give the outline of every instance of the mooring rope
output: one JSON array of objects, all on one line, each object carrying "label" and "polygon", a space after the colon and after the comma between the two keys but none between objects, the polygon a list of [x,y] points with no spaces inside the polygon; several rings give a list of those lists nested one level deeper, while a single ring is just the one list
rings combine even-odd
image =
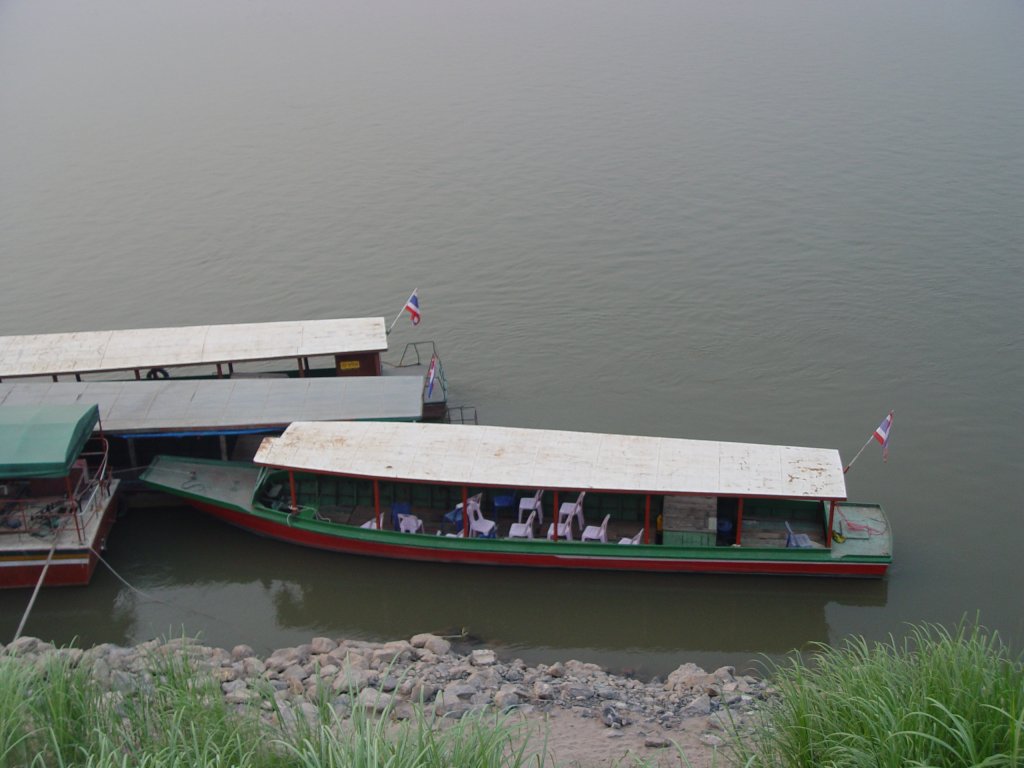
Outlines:
[{"label": "mooring rope", "polygon": [[116,578],[125,586],[132,591],[149,601],[155,602],[173,608],[178,609],[221,622],[228,623],[219,617],[199,611],[193,608],[176,604],[172,602],[160,599],[152,595],[146,593],[131,584],[112,567],[94,547],[89,549],[98,559],[111,573]]},{"label": "mooring rope", "polygon": [[56,550],[58,542],[58,535],[59,531],[54,531],[54,541],[32,595],[17,629],[12,642],[16,641],[21,635],[43,583]]}]

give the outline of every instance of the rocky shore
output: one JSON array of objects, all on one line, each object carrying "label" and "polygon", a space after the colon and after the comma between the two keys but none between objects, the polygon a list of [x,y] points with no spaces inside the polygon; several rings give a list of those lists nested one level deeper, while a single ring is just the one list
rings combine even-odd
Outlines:
[{"label": "rocky shore", "polygon": [[[277,650],[262,659],[246,644],[229,650],[204,646],[188,639],[156,640],[128,648],[105,644],[86,649],[60,648],[28,636],[0,648],[0,654],[35,662],[56,653],[74,665],[88,664],[96,681],[115,696],[132,694],[153,685],[154,660],[187,657],[196,671],[214,677],[227,704],[237,708],[258,707],[266,722],[286,726],[300,718],[315,718],[318,702],[326,702],[344,719],[357,704],[397,720],[413,718],[420,703],[428,716],[456,720],[471,712],[499,712],[519,715],[545,724],[562,723],[546,735],[549,748],[577,765],[603,765],[610,751],[635,756],[680,744],[709,751],[725,744],[730,723],[746,729],[751,715],[773,693],[765,681],[737,673],[729,665],[709,672],[691,663],[683,664],[662,680],[643,681],[609,674],[599,666],[572,660],[530,667],[520,660],[500,661],[492,650],[476,649],[465,655],[454,651],[448,639],[424,633],[408,639],[383,643],[315,638],[306,644]],[[577,742],[561,750],[557,733],[563,730]],[[579,753],[596,738],[601,743],[592,756]],[[609,750],[608,740],[625,739],[629,747]],[[687,758],[694,766],[704,762],[688,752]]]}]

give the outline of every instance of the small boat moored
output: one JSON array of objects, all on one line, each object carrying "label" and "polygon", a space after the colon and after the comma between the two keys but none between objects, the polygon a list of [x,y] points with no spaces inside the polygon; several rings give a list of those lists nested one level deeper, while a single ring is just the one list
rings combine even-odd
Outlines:
[{"label": "small boat moored", "polygon": [[354,554],[433,562],[603,570],[882,577],[893,559],[889,524],[880,505],[847,502],[844,474],[837,450],[487,426],[374,422],[296,422],[279,437],[264,439],[252,464],[161,456],[142,474],[142,481],[245,530],[296,544]]},{"label": "small boat moored", "polygon": [[105,439],[91,435],[100,417],[96,405],[53,405],[37,407],[0,406],[0,588],[47,586],[86,585],[90,580],[115,517],[115,497],[119,481],[110,477]]}]

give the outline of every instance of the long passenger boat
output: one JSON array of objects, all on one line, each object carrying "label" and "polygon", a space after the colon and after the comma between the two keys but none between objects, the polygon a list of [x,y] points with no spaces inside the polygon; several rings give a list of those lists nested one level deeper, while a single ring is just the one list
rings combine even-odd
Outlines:
[{"label": "long passenger boat", "polygon": [[[409,343],[397,364],[387,365],[380,355],[389,349],[384,317],[373,317],[155,328],[7,336],[0,336],[0,381],[44,378],[53,381],[155,380],[174,379],[340,376],[380,376],[394,373],[418,375],[422,380],[423,418],[443,419],[447,402],[447,384],[436,346],[430,341]],[[433,383],[425,382],[433,363]]]},{"label": "long passenger boat", "polygon": [[679,439],[468,425],[356,422],[332,423],[297,422],[277,438],[264,438],[252,464],[161,456],[143,473],[142,481],[240,528],[287,542],[345,553],[430,562],[604,570],[883,577],[892,559],[891,531],[881,506],[848,502],[841,460],[836,450]]},{"label": "long passenger boat", "polygon": [[89,583],[115,516],[115,497],[119,481],[110,477],[105,439],[91,436],[100,416],[95,405],[61,405],[38,407],[0,406],[0,588],[82,585]]}]

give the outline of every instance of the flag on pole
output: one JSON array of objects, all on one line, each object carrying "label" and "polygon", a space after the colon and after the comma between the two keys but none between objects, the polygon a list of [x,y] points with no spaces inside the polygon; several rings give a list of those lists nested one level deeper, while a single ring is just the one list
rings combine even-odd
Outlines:
[{"label": "flag on pole", "polygon": [[891,410],[874,432],[873,437],[878,443],[882,445],[883,451],[883,461],[887,461],[888,455],[888,446],[895,413]]},{"label": "flag on pole", "polygon": [[428,371],[427,395],[428,399],[431,396],[436,374],[437,359],[436,355],[432,355]]},{"label": "flag on pole", "polygon": [[412,293],[405,305],[404,310],[409,312],[411,321],[414,326],[419,325],[421,318],[421,312],[419,304],[418,291],[418,287]]}]

